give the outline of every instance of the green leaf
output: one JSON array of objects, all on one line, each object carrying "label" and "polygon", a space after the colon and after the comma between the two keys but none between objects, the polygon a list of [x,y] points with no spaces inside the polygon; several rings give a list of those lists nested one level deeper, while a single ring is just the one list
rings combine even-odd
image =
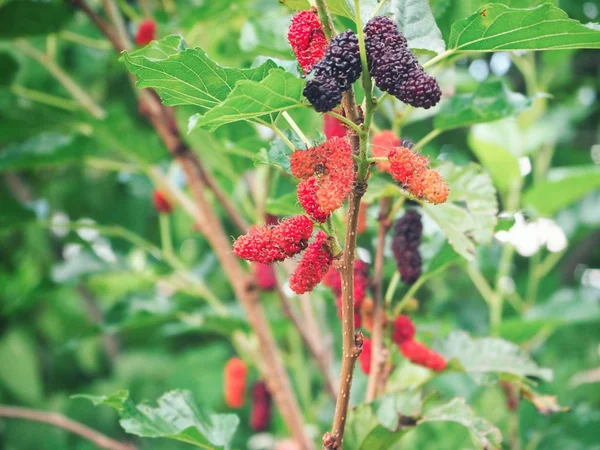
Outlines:
[{"label": "green leaf", "polygon": [[414,50],[424,50],[436,53],[442,53],[445,49],[445,44],[440,31],[433,16],[431,9],[427,0],[390,0],[389,9],[395,16],[396,23],[408,41],[410,48]]},{"label": "green leaf", "polygon": [[495,3],[480,7],[477,12],[466,18],[456,22],[452,25],[448,48],[458,51],[483,52],[490,51],[519,50],[544,50],[559,49],[600,48],[600,32],[569,18],[565,12],[550,4],[544,4],[534,8],[512,8],[501,4]]},{"label": "green leaf", "polygon": [[580,199],[588,193],[600,188],[600,169],[593,166],[583,166],[581,167],[557,168],[549,170],[546,180],[537,183],[525,192],[522,199],[524,205],[533,209],[540,215],[545,216],[550,216]]},{"label": "green leaf", "polygon": [[143,437],[156,438],[161,437],[185,442],[206,449],[229,449],[231,440],[239,423],[239,418],[233,414],[215,414],[201,408],[196,405],[189,391],[170,391],[159,398],[156,407],[145,404],[134,405],[128,398],[128,391],[120,391],[110,396],[97,396],[79,395],[75,397],[88,399],[96,405],[107,405],[118,410],[121,418],[120,423],[124,430],[128,433]]},{"label": "green leaf", "polygon": [[[330,11],[333,14],[344,16],[349,18],[354,19],[354,9],[347,0],[328,0],[327,4]],[[295,11],[299,10],[303,10],[310,9],[312,4],[307,0],[277,0],[281,3],[287,6]]]},{"label": "green leaf", "polygon": [[197,114],[190,117],[189,130],[193,131],[196,127],[202,127],[212,131],[225,124],[242,120],[254,120],[258,119],[270,121],[274,121],[276,114],[289,109],[303,106],[302,101],[302,93],[304,85],[304,81],[281,69],[272,69],[266,78],[259,82],[253,81],[240,81],[223,103],[213,108],[203,115]]},{"label": "green leaf", "polygon": [[[281,138],[275,138],[270,144],[269,149],[261,148],[255,159],[255,164],[265,164],[274,166],[282,169],[286,172],[291,174],[290,167],[290,161],[289,159],[292,151]],[[288,139],[292,137],[292,134],[288,132],[286,135]]]},{"label": "green leaf", "polygon": [[212,60],[208,56],[201,48],[189,48],[181,36],[170,36],[158,41],[154,41],[146,47],[136,51],[123,53],[123,59],[128,70],[137,77],[136,85],[140,88],[154,88],[159,94],[164,104],[169,106],[184,105],[193,105],[205,108],[212,108],[223,102],[232,91],[238,81],[243,80],[260,81],[266,77],[270,69],[275,68],[275,63],[268,61],[257,67],[247,69],[225,68],[220,66]]},{"label": "green leaf", "polygon": [[18,400],[27,404],[35,404],[41,401],[43,397],[41,373],[35,348],[35,344],[24,331],[15,328],[11,328],[5,332],[0,341],[0,384]]},{"label": "green leaf", "polygon": [[278,216],[288,216],[292,215],[303,214],[303,211],[299,204],[297,199],[296,192],[292,192],[275,199],[268,199],[266,207],[266,211],[270,214]]},{"label": "green leaf", "polygon": [[0,87],[9,86],[13,81],[19,69],[19,64],[15,58],[9,53],[5,52],[1,52],[0,55]]},{"label": "green leaf", "polygon": [[84,156],[89,155],[90,143],[87,139],[69,134],[65,134],[58,132],[48,131],[32,137],[24,141],[5,145],[0,153],[0,172],[4,171],[20,169],[34,169],[67,164],[82,160]]},{"label": "green leaf", "polygon": [[41,35],[58,32],[65,26],[72,16],[73,9],[67,2],[59,1],[14,0],[0,5],[0,39],[10,39],[18,37]]},{"label": "green leaf", "polygon": [[545,368],[541,368],[515,344],[498,338],[471,338],[465,331],[454,331],[436,348],[448,361],[455,360],[460,368],[478,383],[486,381],[488,376],[494,374],[512,374],[520,377],[535,376],[548,381],[552,380],[552,370]]},{"label": "green leaf", "polygon": [[444,130],[468,126],[479,123],[490,122],[509,116],[515,115],[529,106],[532,102],[521,94],[510,91],[500,79],[481,83],[474,93],[454,96],[443,108],[435,118],[434,123],[435,128]]},{"label": "green leaf", "polygon": [[369,182],[369,188],[365,194],[363,202],[370,204],[382,198],[389,197],[395,198],[400,196],[403,192],[401,188],[395,183],[390,182],[382,177],[373,177]]},{"label": "green leaf", "polygon": [[479,165],[472,163],[462,167],[456,166],[451,163],[445,163],[437,168],[450,187],[450,193],[446,203],[438,205],[424,204],[423,209],[432,219],[436,221],[448,238],[449,242],[457,253],[467,260],[473,260],[475,256],[475,244],[485,244],[491,241],[497,219],[498,206],[495,192],[490,177]]},{"label": "green leaf", "polygon": [[455,422],[467,428],[477,439],[485,450],[500,449],[502,441],[502,436],[499,429],[485,419],[475,415],[474,411],[466,404],[464,398],[454,398],[449,402],[434,409],[428,411],[419,422],[419,424],[430,422]]},{"label": "green leaf", "polygon": [[522,178],[519,165],[519,149],[515,147],[513,140],[520,136],[516,122],[511,119],[488,124],[480,124],[471,128],[468,137],[468,144],[473,152],[492,177],[494,184],[501,193],[506,195],[516,183],[520,184]]}]

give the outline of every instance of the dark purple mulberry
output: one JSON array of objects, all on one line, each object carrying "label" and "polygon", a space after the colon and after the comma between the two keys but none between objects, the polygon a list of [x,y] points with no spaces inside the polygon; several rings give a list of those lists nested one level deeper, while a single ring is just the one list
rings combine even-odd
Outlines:
[{"label": "dark purple mulberry", "polygon": [[441,97],[441,91],[437,82],[434,78],[426,74],[416,58],[410,51],[405,37],[400,33],[392,20],[382,15],[369,20],[364,29],[366,42],[365,42],[370,73],[378,88],[393,95],[403,102],[415,107],[429,108],[438,103]]},{"label": "dark purple mulberry", "polygon": [[332,110],[341,100],[341,93],[349,89],[354,82],[359,78],[362,70],[358,39],[352,31],[346,31],[333,38],[325,54],[324,58],[314,65],[312,71],[314,78],[308,82],[304,90],[304,95],[318,112],[326,112]]},{"label": "dark purple mulberry", "polygon": [[320,76],[308,81],[303,91],[304,96],[306,97],[313,106],[317,112],[327,112],[331,110],[341,102],[342,93],[334,79],[324,76]]},{"label": "dark purple mulberry", "polygon": [[419,249],[422,233],[422,224],[420,214],[414,210],[409,210],[406,214],[397,221],[394,227],[394,236],[392,240],[392,249],[402,281],[407,284],[412,284],[418,279],[421,274],[422,266],[422,261]]}]

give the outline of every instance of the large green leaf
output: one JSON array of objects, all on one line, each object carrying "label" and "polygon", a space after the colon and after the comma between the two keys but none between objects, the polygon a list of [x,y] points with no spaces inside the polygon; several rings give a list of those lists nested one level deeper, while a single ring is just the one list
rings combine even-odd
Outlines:
[{"label": "large green leaf", "polygon": [[239,423],[239,418],[232,414],[215,414],[198,407],[194,401],[190,392],[186,391],[170,391],[158,399],[156,408],[146,404],[134,405],[132,401],[128,399],[128,391],[120,391],[110,396],[97,396],[79,395],[75,397],[88,399],[96,405],[106,405],[118,410],[121,418],[120,423],[126,432],[139,436],[153,438],[162,437],[185,442],[206,449],[228,449],[233,435]]},{"label": "large green leaf", "polygon": [[35,344],[24,330],[14,328],[7,331],[2,337],[0,341],[0,384],[17,399],[28,404],[36,404],[43,398],[41,373],[35,348]]},{"label": "large green leaf", "polygon": [[449,129],[468,126],[479,123],[495,121],[505,117],[515,115],[530,105],[531,101],[521,94],[510,91],[501,80],[493,80],[480,85],[474,93],[454,96],[443,108],[434,120],[434,127],[438,129]]},{"label": "large green leaf", "polygon": [[522,178],[519,165],[519,155],[522,150],[517,143],[521,135],[515,120],[509,119],[487,124],[479,124],[471,127],[467,140],[470,148],[491,176],[497,189],[503,194],[507,194],[516,183],[520,184]]},{"label": "large green leaf", "polygon": [[435,348],[449,361],[454,360],[458,368],[469,374],[477,382],[484,382],[490,375],[509,374],[521,377],[534,376],[548,381],[552,379],[552,370],[545,368],[541,368],[515,344],[498,338],[473,338],[463,331],[455,331]]},{"label": "large green leaf", "polygon": [[431,9],[427,0],[390,0],[389,5],[389,9],[394,15],[399,28],[407,39],[411,49],[425,50],[435,53],[442,53],[445,49],[445,44],[440,31],[433,16]]},{"label": "large green leaf", "polygon": [[247,69],[227,68],[222,67],[212,60],[208,56],[201,48],[189,48],[181,36],[169,36],[159,41],[155,41],[141,49],[130,53],[124,51],[123,58],[128,70],[135,75],[137,80],[136,85],[140,88],[154,88],[159,94],[163,102],[168,106],[183,105],[193,105],[205,108],[215,107],[225,100],[234,88],[238,81],[243,80],[259,81],[266,77],[270,69],[276,66],[271,60],[257,67]]},{"label": "large green leaf", "polygon": [[473,260],[475,256],[475,244],[484,244],[491,241],[497,218],[498,206],[495,192],[489,175],[478,165],[473,163],[460,167],[450,163],[445,163],[437,168],[450,187],[450,193],[446,203],[438,205],[425,204],[423,209],[432,219],[436,221],[448,238],[449,242],[457,253],[466,259]]},{"label": "large green leaf", "polygon": [[558,168],[550,170],[545,181],[539,182],[524,193],[523,198],[523,204],[533,209],[539,214],[545,216],[551,216],[563,208],[573,203],[581,198],[588,193],[600,188],[600,169],[593,166],[583,166],[581,167]]},{"label": "large green leaf", "polygon": [[577,21],[570,19],[564,11],[550,4],[544,4],[534,8],[513,8],[497,3],[481,6],[473,15],[458,21],[452,25],[448,47],[456,51],[485,52],[489,51],[570,49],[583,48],[600,48],[600,31],[583,25]]},{"label": "large green leaf", "polygon": [[[328,0],[327,4],[330,11],[333,14],[344,16],[353,19],[354,17],[354,9],[347,0]],[[287,6],[293,10],[303,10],[310,9],[312,4],[307,0],[277,0],[281,3]]]},{"label": "large green leaf", "polygon": [[56,32],[63,28],[71,18],[73,9],[69,6],[68,2],[60,1],[13,0],[0,6],[0,39],[9,39],[26,36],[42,35]]},{"label": "large green leaf", "polygon": [[500,430],[487,420],[481,417],[476,416],[474,412],[469,406],[465,404],[465,400],[461,398],[454,398],[448,403],[428,411],[419,422],[419,424],[430,422],[455,422],[467,428],[477,439],[485,450],[499,449],[501,447],[502,437]]},{"label": "large green leaf", "polygon": [[5,145],[0,154],[0,172],[9,170],[24,169],[33,169],[66,164],[79,161],[90,152],[90,143],[87,139],[70,134],[48,131],[32,137],[24,141]]},{"label": "large green leaf", "polygon": [[197,127],[202,127],[212,131],[225,124],[242,120],[262,119],[273,122],[276,114],[289,109],[303,106],[302,99],[302,93],[304,85],[304,81],[281,69],[271,69],[268,76],[261,81],[240,81],[223,103],[214,107],[204,115],[196,114],[190,118],[189,128],[190,132]]}]

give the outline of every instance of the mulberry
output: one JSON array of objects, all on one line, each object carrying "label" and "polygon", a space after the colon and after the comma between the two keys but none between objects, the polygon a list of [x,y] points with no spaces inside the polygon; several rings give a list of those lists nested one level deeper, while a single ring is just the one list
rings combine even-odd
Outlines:
[{"label": "mulberry", "polygon": [[371,366],[371,361],[372,347],[371,342],[368,338],[363,338],[362,352],[360,354],[358,359],[362,370],[367,376],[370,372]]},{"label": "mulberry", "polygon": [[399,347],[402,355],[412,362],[438,372],[444,370],[447,365],[446,361],[443,356],[432,350],[423,344],[413,340],[402,342]]},{"label": "mulberry", "polygon": [[426,74],[416,58],[410,51],[405,37],[400,33],[392,20],[383,16],[379,16],[370,20],[364,28],[367,57],[370,73],[378,88],[393,95],[403,102],[415,107],[429,108],[438,103],[441,97],[441,91],[437,82],[434,78]]},{"label": "mulberry", "polygon": [[341,93],[349,89],[354,82],[359,78],[362,70],[358,39],[352,31],[349,30],[334,37],[326,51],[325,56],[317,63],[313,67],[314,78],[306,83],[304,95],[314,107],[317,112],[327,112],[334,108],[341,100]]},{"label": "mulberry", "polygon": [[392,338],[393,342],[397,344],[401,344],[404,342],[413,340],[415,335],[415,327],[413,323],[409,317],[405,315],[399,315],[394,322],[393,327],[393,331]]},{"label": "mulberry", "polygon": [[156,190],[153,193],[153,200],[155,208],[159,213],[169,214],[173,209],[171,204],[163,194],[160,191]]},{"label": "mulberry", "polygon": [[290,156],[291,170],[294,176],[302,179],[306,179],[312,176],[315,178],[317,187],[316,192],[316,199],[322,211],[328,213],[339,208],[352,189],[354,178],[354,163],[348,138],[331,138],[320,145],[304,150],[297,150]]},{"label": "mulberry", "polygon": [[394,235],[392,241],[392,249],[402,281],[407,284],[413,284],[419,277],[421,273],[422,262],[419,247],[421,241],[422,229],[421,215],[414,210],[409,210],[404,216],[397,221],[394,227]]},{"label": "mulberry", "polygon": [[253,262],[267,264],[277,261],[281,261],[287,258],[295,255],[306,248],[307,242],[312,233],[313,225],[312,221],[306,216],[296,216],[285,220],[276,225],[269,225],[258,227],[252,227],[246,235],[241,236],[234,242],[233,247],[234,253],[241,258]]},{"label": "mulberry", "polygon": [[226,404],[231,408],[240,408],[244,405],[247,370],[245,363],[238,357],[231,358],[226,364],[224,371],[224,391]]},{"label": "mulberry", "polygon": [[136,33],[135,37],[135,41],[138,46],[144,46],[156,39],[156,23],[152,20],[148,19],[141,22]]},{"label": "mulberry", "polygon": [[310,217],[317,222],[324,223],[330,215],[331,213],[322,210],[317,200],[317,195],[318,185],[316,177],[309,177],[309,178],[300,182],[297,187],[297,196],[300,203],[303,208],[308,215]]},{"label": "mulberry", "polygon": [[[394,147],[398,147],[402,144],[400,140],[391,130],[385,130],[374,135],[372,141],[371,152],[373,157],[383,157],[387,158]],[[377,161],[377,166],[380,170],[389,171],[391,164],[389,161]]]},{"label": "mulberry", "polygon": [[[358,309],[365,296],[370,283],[369,273],[368,275],[369,267],[367,263],[359,259],[355,260],[353,281],[354,279],[354,305],[355,309]],[[332,267],[326,275],[323,281],[324,284],[332,289],[333,293],[337,296],[341,296],[341,277],[338,271]]]},{"label": "mulberry", "polygon": [[323,31],[316,12],[311,10],[305,10],[298,13],[293,16],[288,32],[288,40],[299,63],[305,74],[310,72],[313,65],[324,57],[327,47],[327,40]]},{"label": "mulberry", "polygon": [[300,294],[312,291],[317,284],[323,279],[331,266],[333,258],[327,239],[327,235],[323,231],[319,231],[316,236],[315,240],[311,243],[303,254],[301,259],[294,271],[290,279],[290,287],[295,293]]},{"label": "mulberry", "polygon": [[428,163],[427,158],[414,152],[407,147],[403,146],[392,148],[388,155],[388,160],[390,164],[390,172],[394,180],[405,186],[409,185],[410,181],[418,175],[422,174],[427,169]]},{"label": "mulberry", "polygon": [[433,204],[438,204],[443,203],[447,200],[449,193],[448,186],[438,172],[432,169],[430,169],[425,172],[420,180],[423,186],[423,198]]},{"label": "mulberry", "polygon": [[347,133],[346,129],[342,122],[341,122],[336,118],[329,115],[325,115],[324,118],[323,130],[327,140],[334,137],[345,137]]},{"label": "mulberry", "polygon": [[265,383],[260,381],[255,383],[252,389],[252,404],[250,418],[250,426],[253,431],[258,432],[265,431],[270,426],[272,404],[270,391],[269,392]]},{"label": "mulberry", "polygon": [[268,291],[273,290],[277,284],[277,280],[274,267],[271,265],[259,263],[254,263],[254,275],[256,283],[261,290]]}]

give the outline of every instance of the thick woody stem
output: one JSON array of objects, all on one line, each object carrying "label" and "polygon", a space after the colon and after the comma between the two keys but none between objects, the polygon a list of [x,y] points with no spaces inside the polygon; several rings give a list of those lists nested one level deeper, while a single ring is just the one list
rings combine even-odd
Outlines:
[{"label": "thick woody stem", "polygon": [[8,406],[0,405],[0,417],[10,419],[20,419],[44,423],[58,427],[78,435],[94,444],[98,448],[113,450],[136,450],[135,446],[122,443],[113,439],[78,422],[72,420],[58,413],[52,413],[26,408]]},{"label": "thick woody stem", "polygon": [[391,200],[389,197],[381,200],[379,207],[379,224],[376,251],[374,265],[374,278],[372,286],[373,294],[373,328],[371,336],[371,346],[372,350],[371,361],[371,369],[368,380],[366,398],[367,403],[371,401],[376,397],[380,378],[385,362],[382,354],[383,348],[383,337],[385,326],[385,316],[382,303],[383,297],[383,274],[385,237],[390,227],[389,212],[391,205]]}]

